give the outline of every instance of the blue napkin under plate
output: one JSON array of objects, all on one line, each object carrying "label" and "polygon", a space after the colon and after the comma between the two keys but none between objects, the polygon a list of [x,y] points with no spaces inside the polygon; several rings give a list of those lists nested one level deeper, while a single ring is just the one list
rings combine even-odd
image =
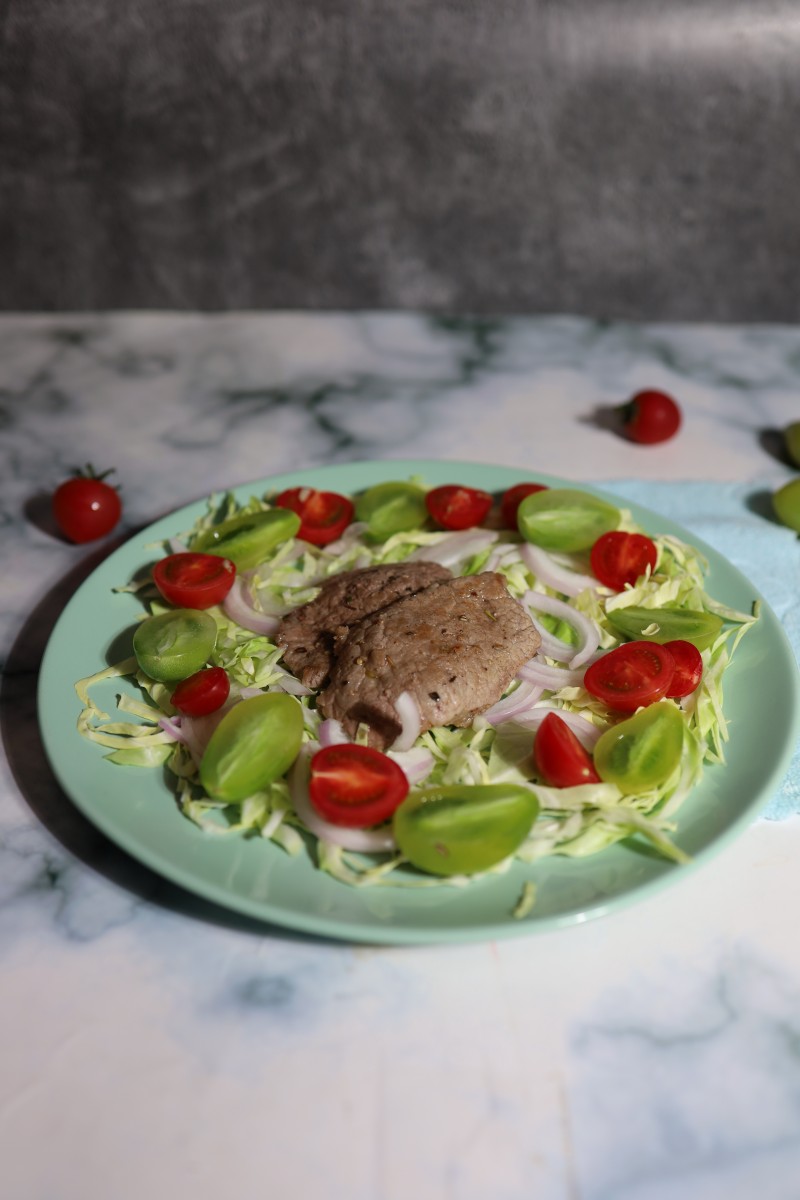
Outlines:
[{"label": "blue napkin under plate", "polygon": [[[598,482],[597,487],[677,522],[715,549],[747,576],[765,598],[782,624],[794,651],[796,660],[800,662],[800,540],[794,532],[778,523],[771,512],[770,497],[774,486],[725,483],[626,481]],[[761,815],[768,819],[781,820],[800,813],[800,750],[796,749],[785,779]]]}]

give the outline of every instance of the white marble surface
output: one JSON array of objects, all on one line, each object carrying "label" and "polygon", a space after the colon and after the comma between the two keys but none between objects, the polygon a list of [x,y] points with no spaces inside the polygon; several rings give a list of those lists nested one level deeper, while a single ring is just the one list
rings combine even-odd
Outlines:
[{"label": "white marble surface", "polygon": [[[793,1200],[800,1194],[800,886],[797,788],[786,784],[780,804],[703,867],[653,897],[586,925],[494,943],[424,948],[361,948],[284,933],[196,900],[139,866],[92,829],[60,792],[42,758],[34,707],[35,672],[49,632],[67,597],[111,543],[76,548],[59,541],[48,524],[47,495],[73,465],[116,466],[125,501],[124,533],[199,495],[284,469],[357,458],[430,457],[487,461],[595,481],[719,481],[739,505],[750,543],[761,527],[778,547],[779,566],[764,588],[795,635],[800,557],[797,538],[770,525],[764,497],[793,473],[772,451],[770,432],[800,417],[800,329],[602,326],[566,318],[442,322],[408,316],[0,317],[1,625],[4,758],[0,780],[0,1189],[9,1200],[127,1200],[178,1195],[367,1200],[727,1200],[756,1196]],[[678,396],[686,418],[680,437],[659,447],[635,448],[591,417],[641,386],[663,386]]]}]

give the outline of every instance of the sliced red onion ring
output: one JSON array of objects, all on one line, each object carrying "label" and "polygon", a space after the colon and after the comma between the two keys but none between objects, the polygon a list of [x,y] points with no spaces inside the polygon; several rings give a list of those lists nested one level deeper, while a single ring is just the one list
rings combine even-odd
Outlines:
[{"label": "sliced red onion ring", "polygon": [[551,555],[540,547],[526,542],[519,548],[522,559],[539,581],[564,595],[577,596],[587,588],[597,589],[599,585],[595,578],[577,572],[556,561]]},{"label": "sliced red onion ring", "polygon": [[390,749],[397,752],[410,750],[419,736],[421,727],[421,716],[416,700],[408,691],[400,693],[394,702],[395,711],[401,724],[401,731]]},{"label": "sliced red onion ring", "polygon": [[543,637],[543,653],[558,660],[567,662],[571,669],[576,669],[585,664],[599,647],[600,632],[595,622],[585,614],[575,609],[565,602],[553,597],[531,590],[522,597],[523,605],[557,617],[572,626],[579,635],[580,643],[577,648],[570,646],[556,638],[552,639],[565,649],[566,654],[554,653],[544,647]]},{"label": "sliced red onion ring", "polygon": [[516,723],[532,730],[538,728],[545,716],[550,712],[556,712],[572,730],[587,749],[592,749],[603,733],[605,729],[596,725],[578,714],[544,703],[531,708],[527,714],[523,714],[516,718]]},{"label": "sliced red onion ring", "polygon": [[431,561],[449,567],[466,558],[480,552],[497,541],[499,534],[495,531],[480,529],[470,529],[453,533],[438,542],[424,546],[414,551],[408,558],[412,561]]},{"label": "sliced red onion ring", "polygon": [[280,618],[272,615],[259,612],[253,604],[248,583],[238,575],[223,603],[224,610],[228,617],[243,627],[255,633],[271,637],[277,630],[280,624]]},{"label": "sliced red onion ring", "polygon": [[532,622],[540,636],[541,642],[538,653],[546,657],[561,662],[566,662],[574,655],[575,648],[549,632],[539,620],[532,616]]},{"label": "sliced red onion ring", "polygon": [[176,538],[168,539],[168,544],[171,554],[185,553],[187,550],[186,544]]},{"label": "sliced red onion ring", "polygon": [[392,851],[397,847],[390,829],[361,829],[334,825],[322,818],[313,807],[308,794],[309,766],[310,758],[318,747],[318,743],[308,743],[301,751],[289,773],[290,795],[295,812],[307,829],[321,840],[352,851],[368,853]]},{"label": "sliced red onion ring", "polygon": [[348,743],[351,740],[345,732],[341,722],[333,718],[329,718],[322,721],[319,726],[318,735],[320,745],[324,747],[332,745]]},{"label": "sliced red onion ring", "polygon": [[571,670],[567,668],[554,667],[544,663],[535,657],[522,666],[517,673],[519,678],[539,685],[548,690],[557,690],[566,686],[579,686],[583,684],[584,669]]},{"label": "sliced red onion ring", "polygon": [[434,755],[424,747],[414,747],[408,751],[400,752],[388,751],[388,756],[397,762],[406,775],[410,785],[416,785],[426,778],[435,765]]},{"label": "sliced red onion ring", "polygon": [[182,728],[182,721],[185,719],[180,716],[166,717],[159,718],[158,724],[162,730],[168,733],[177,741],[185,745],[187,740]]},{"label": "sliced red onion ring", "polygon": [[538,701],[545,687],[526,681],[522,681],[514,692],[494,704],[481,715],[493,725],[497,725],[514,718],[529,711],[532,706]]}]

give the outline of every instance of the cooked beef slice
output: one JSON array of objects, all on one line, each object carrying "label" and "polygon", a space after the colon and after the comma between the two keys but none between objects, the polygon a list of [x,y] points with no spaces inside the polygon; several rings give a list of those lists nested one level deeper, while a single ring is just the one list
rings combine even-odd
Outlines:
[{"label": "cooked beef slice", "polygon": [[391,744],[402,729],[393,703],[402,692],[410,692],[419,706],[422,730],[441,725],[465,726],[499,699],[521,666],[537,652],[541,639],[527,612],[510,596],[503,578],[494,572],[436,582],[423,591],[396,601],[356,623],[338,650],[327,687],[316,698],[322,715],[339,719],[351,736],[362,722],[370,727],[369,743],[382,749]]},{"label": "cooked beef slice", "polygon": [[306,686],[315,689],[326,683],[337,648],[346,638],[351,627],[368,615],[403,597],[419,591],[436,581],[451,578],[450,570],[437,564],[423,561],[386,564],[341,573],[328,578],[315,599],[287,614],[282,621],[276,637],[277,644],[284,648],[283,662]]}]

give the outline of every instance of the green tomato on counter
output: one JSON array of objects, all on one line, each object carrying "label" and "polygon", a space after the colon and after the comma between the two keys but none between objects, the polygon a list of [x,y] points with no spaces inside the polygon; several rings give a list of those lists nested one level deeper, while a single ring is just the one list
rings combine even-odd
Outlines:
[{"label": "green tomato on counter", "polygon": [[486,870],[513,854],[529,834],[539,808],[535,793],[523,787],[509,783],[470,786],[456,785],[429,788],[411,792],[393,815],[393,832],[400,850],[412,865],[424,871],[441,876],[472,874]]},{"label": "green tomato on counter", "polygon": [[776,514],[782,523],[795,531],[800,532],[800,479],[794,479],[777,490],[773,496],[773,506]]},{"label": "green tomato on counter", "polygon": [[265,511],[234,516],[202,533],[190,548],[194,551],[225,557],[234,563],[238,570],[246,571],[258,566],[280,545],[296,535],[300,527],[300,517],[289,509],[276,508]]},{"label": "green tomato on counter", "polygon": [[147,618],[138,625],[133,636],[133,649],[140,669],[151,678],[163,682],[173,682],[183,680],[203,667],[214,649],[217,633],[217,625],[213,617],[205,611],[193,609],[179,608]]},{"label": "green tomato on counter", "polygon": [[784,431],[784,439],[786,450],[790,459],[796,466],[800,467],[800,421],[789,424]]},{"label": "green tomato on counter", "polygon": [[524,498],[520,504],[517,514],[518,529],[524,539],[546,550],[569,553],[589,550],[601,535],[617,529],[621,514],[616,507],[586,492],[565,488],[551,488],[534,493]]},{"label": "green tomato on counter", "polygon": [[211,798],[231,803],[237,803],[262,790],[286,773],[299,753],[304,728],[302,708],[297,699],[285,693],[268,693],[239,701],[230,708],[212,734],[201,760],[199,773],[201,783]]}]

